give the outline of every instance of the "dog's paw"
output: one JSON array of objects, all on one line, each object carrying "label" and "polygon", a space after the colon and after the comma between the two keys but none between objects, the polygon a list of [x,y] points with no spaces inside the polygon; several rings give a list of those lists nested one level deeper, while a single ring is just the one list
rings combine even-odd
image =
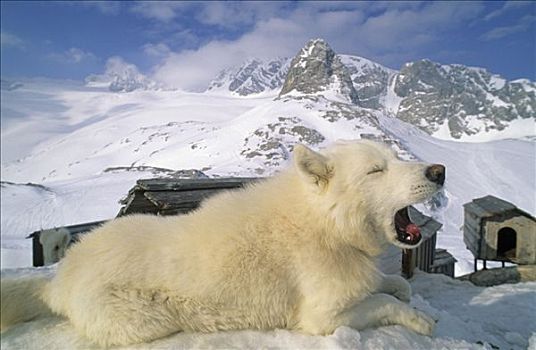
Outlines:
[{"label": "dog's paw", "polygon": [[431,336],[434,330],[435,324],[435,320],[426,314],[420,311],[416,310],[411,310],[413,311],[412,315],[408,317],[406,327],[407,327],[417,333],[428,336]]},{"label": "dog's paw", "polygon": [[398,299],[403,302],[409,303],[410,302],[411,294],[411,287],[409,283],[403,278],[399,276],[395,276],[398,278],[392,280],[393,285],[395,290],[394,291],[392,295]]},{"label": "dog's paw", "polygon": [[403,284],[399,285],[393,296],[403,302],[408,303],[410,302],[411,294],[411,288],[408,282],[407,284]]}]

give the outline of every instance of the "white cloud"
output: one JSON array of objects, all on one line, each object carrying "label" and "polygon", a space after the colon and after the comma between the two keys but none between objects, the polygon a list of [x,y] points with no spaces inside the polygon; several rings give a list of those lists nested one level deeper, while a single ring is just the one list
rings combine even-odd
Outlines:
[{"label": "white cloud", "polygon": [[509,26],[504,26],[495,28],[485,33],[481,38],[486,41],[494,40],[498,39],[520,32],[526,31],[530,27],[532,23],[536,21],[536,16],[532,15],[527,15],[522,18],[517,24]]},{"label": "white cloud", "polygon": [[83,1],[62,1],[60,5],[77,6],[88,8],[92,8],[97,10],[105,15],[118,15],[121,11],[121,1],[114,1],[108,0],[102,1],[89,1],[85,0]]},{"label": "white cloud", "polygon": [[143,46],[143,50],[146,55],[153,57],[164,57],[168,56],[171,52],[171,49],[164,43],[159,43],[155,44],[151,43],[148,43]]},{"label": "white cloud", "polygon": [[531,1],[506,1],[502,7],[487,14],[484,18],[484,20],[488,21],[497,17],[501,16],[505,13],[510,10],[515,9],[529,5],[531,5]]},{"label": "white cloud", "polygon": [[443,33],[446,29],[454,28],[465,21],[475,17],[481,12],[482,8],[480,4],[474,3],[432,2],[428,5],[418,9],[388,9],[382,14],[377,16],[369,17],[362,27],[361,32],[363,39],[374,52],[399,51],[405,51],[417,48],[434,40],[438,39],[439,34]]},{"label": "white cloud", "polygon": [[93,7],[97,9],[102,13],[106,15],[115,15],[119,13],[120,11],[120,5],[121,7],[120,1],[111,1],[107,0],[109,1],[81,1],[80,3],[84,6]]},{"label": "white cloud", "polygon": [[88,51],[85,51],[79,48],[73,47],[61,53],[53,53],[48,55],[49,58],[55,61],[62,63],[76,64],[80,63],[84,61],[94,61],[98,60],[96,56],[92,53]]},{"label": "white cloud", "polygon": [[131,12],[135,13],[145,18],[152,19],[164,22],[168,22],[177,17],[177,12],[184,8],[191,6],[191,2],[160,1],[159,1],[148,1],[144,2],[135,2],[131,8]]},{"label": "white cloud", "polygon": [[237,2],[230,2],[210,1],[198,10],[196,17],[201,23],[218,26],[225,28],[230,28],[253,24],[260,20],[271,18],[282,14],[282,10],[288,7],[288,3],[280,1],[269,1],[259,2],[255,1]]},{"label": "white cloud", "polygon": [[194,17],[199,22],[206,25],[212,25],[227,28],[252,24],[261,19],[266,19],[275,16],[283,9],[289,6],[289,3],[280,1],[264,1],[260,2],[254,1],[207,1],[203,2],[189,1],[149,1],[145,2],[136,2],[130,7],[131,12],[135,13],[145,18],[151,19],[165,23],[169,23],[174,19],[187,16]]},{"label": "white cloud", "polygon": [[136,75],[141,75],[136,65],[126,62],[122,57],[118,56],[113,56],[106,61],[104,74],[110,76],[117,75],[124,76],[129,74]]},{"label": "white cloud", "polygon": [[[353,3],[336,3],[332,2],[316,3],[297,3],[294,9],[283,14],[257,20],[251,31],[232,41],[214,40],[194,50],[186,50],[168,55],[153,71],[154,79],[185,89],[198,90],[205,89],[209,82],[221,69],[241,63],[248,57],[269,58],[280,56],[293,56],[310,38],[323,37],[337,52],[361,55],[373,59],[388,58],[387,64],[408,58],[413,59],[420,57],[419,50],[431,43],[439,41],[442,33],[448,30],[459,27],[465,21],[476,18],[484,9],[480,3],[468,2],[394,3],[373,3],[374,11],[359,2]],[[218,23],[224,20],[222,13],[226,12],[217,6],[205,12],[216,11],[212,16],[203,20]],[[269,8],[274,13],[278,13],[277,9]],[[240,21],[248,21],[247,17]]]},{"label": "white cloud", "polygon": [[3,31],[1,32],[0,33],[0,44],[2,48],[12,47],[14,48],[23,49],[25,48],[24,41],[16,35]]}]

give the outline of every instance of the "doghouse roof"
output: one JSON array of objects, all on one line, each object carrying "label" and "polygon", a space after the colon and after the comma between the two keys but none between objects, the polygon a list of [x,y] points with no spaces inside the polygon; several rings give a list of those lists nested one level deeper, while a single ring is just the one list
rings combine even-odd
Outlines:
[{"label": "doghouse roof", "polygon": [[521,210],[511,203],[493,196],[489,195],[487,196],[475,199],[472,202],[464,204],[465,210],[473,213],[479,217],[484,218],[491,217],[499,214],[503,214],[507,212],[515,211],[519,215],[524,216],[536,221],[536,219],[529,214]]},{"label": "doghouse roof", "polygon": [[419,226],[423,238],[428,238],[434,235],[443,225],[431,217],[423,214],[416,209],[411,205],[409,208],[411,218],[415,224]]}]

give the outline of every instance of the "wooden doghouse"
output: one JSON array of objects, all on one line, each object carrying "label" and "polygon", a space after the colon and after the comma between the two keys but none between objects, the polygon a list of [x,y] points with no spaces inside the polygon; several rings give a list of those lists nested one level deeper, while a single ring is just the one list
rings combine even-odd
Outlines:
[{"label": "wooden doghouse", "polygon": [[402,275],[407,278],[412,277],[414,269],[418,268],[422,271],[432,273],[441,273],[454,278],[454,266],[457,261],[453,256],[444,249],[436,249],[437,233],[442,226],[442,224],[430,217],[423,214],[410,205],[409,210],[413,222],[419,226],[423,240],[420,246],[415,249],[406,249],[402,251]]},{"label": "wooden doghouse", "polygon": [[[202,201],[223,190],[240,188],[249,183],[262,180],[258,178],[204,178],[188,179],[166,178],[140,179],[120,203],[123,204],[117,216],[121,216],[138,213],[161,215],[170,215],[185,214],[199,207]],[[402,275],[410,277],[415,267],[427,272],[443,272],[454,271],[454,258],[448,261],[443,258],[442,262],[449,264],[449,268],[443,268],[436,266],[438,261],[434,261],[436,248],[436,234],[441,224],[429,217],[421,214],[415,209],[411,208],[412,216],[420,226],[423,237],[423,242],[420,247],[413,251],[404,251],[392,245],[380,258],[380,268],[386,273],[401,274],[403,263],[406,269]],[[39,244],[38,233],[34,233],[34,251],[43,248],[35,245]],[[42,258],[38,261],[34,258],[34,267],[43,265]],[[96,225],[88,224],[86,232]],[[66,229],[81,227],[84,225],[77,225]]]},{"label": "wooden doghouse", "polygon": [[477,268],[477,260],[483,260],[485,269],[487,260],[507,262],[519,264],[536,264],[536,218],[521,210],[511,203],[492,196],[478,198],[469,203],[464,204],[464,224],[463,228],[465,245],[475,257],[475,272]]}]

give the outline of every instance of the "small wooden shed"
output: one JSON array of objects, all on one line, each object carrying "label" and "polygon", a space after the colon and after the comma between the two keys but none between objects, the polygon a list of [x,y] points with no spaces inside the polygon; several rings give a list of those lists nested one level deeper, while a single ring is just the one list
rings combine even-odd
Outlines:
[{"label": "small wooden shed", "polygon": [[484,197],[475,199],[471,202],[464,204],[464,242],[475,258],[475,272],[479,258],[484,261],[484,269],[486,260],[517,263],[515,264],[536,264],[536,218],[521,210],[511,203],[490,195]]}]

